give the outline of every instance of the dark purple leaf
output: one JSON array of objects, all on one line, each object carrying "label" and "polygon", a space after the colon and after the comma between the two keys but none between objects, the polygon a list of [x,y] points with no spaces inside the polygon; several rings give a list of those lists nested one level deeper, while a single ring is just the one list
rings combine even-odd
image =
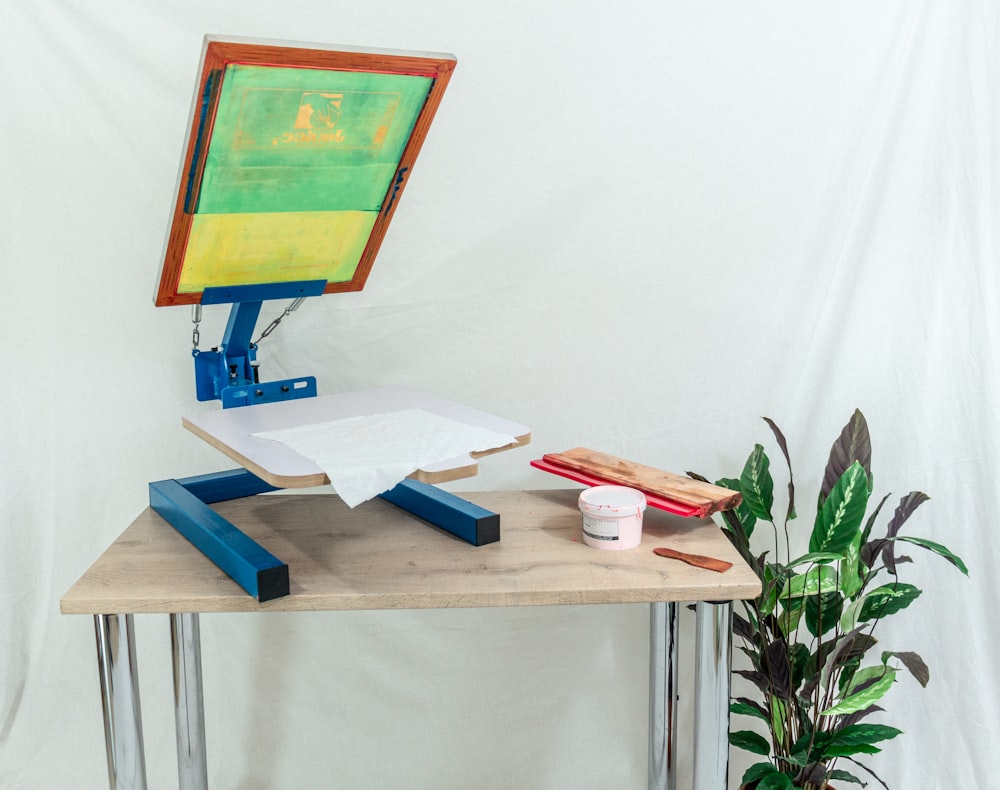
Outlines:
[{"label": "dark purple leaf", "polygon": [[867,520],[864,528],[862,531],[862,543],[867,542],[868,541],[876,520],[878,517],[885,503],[888,499],[890,495],[886,494],[872,512]]},{"label": "dark purple leaf", "polygon": [[845,758],[862,768],[885,788],[885,790],[890,790],[889,786],[870,768],[851,757]]},{"label": "dark purple leaf", "polygon": [[[922,492],[910,492],[907,496],[902,497],[888,526],[886,537],[891,539],[897,536],[901,527],[921,504],[930,498]],[[895,543],[890,540],[882,549],[882,559],[889,573],[896,575],[896,566],[901,560],[895,556]]]},{"label": "dark purple leaf", "polygon": [[840,724],[843,727],[849,727],[857,724],[866,717],[874,713],[884,711],[884,709],[877,705],[872,705],[867,708],[841,717]]},{"label": "dark purple leaf", "polygon": [[789,473],[788,494],[788,505],[786,519],[790,520],[796,517],[794,502],[795,494],[792,467],[785,437],[774,421],[767,417],[762,417],[771,429],[774,435],[778,445],[784,455]]},{"label": "dark purple leaf", "polygon": [[902,497],[888,526],[887,537],[893,538],[897,536],[901,527],[918,507],[930,498],[924,492],[914,491],[903,497]]},{"label": "dark purple leaf", "polygon": [[820,498],[821,503],[828,497],[830,492],[849,467],[856,461],[863,467],[871,484],[871,441],[866,421],[861,411],[856,409],[850,420],[843,429],[839,437],[832,446],[821,489]]},{"label": "dark purple leaf", "polygon": [[741,676],[753,683],[761,692],[768,692],[770,689],[770,684],[767,677],[761,672],[754,670],[734,670],[733,673]]},{"label": "dark purple leaf", "polygon": [[873,568],[877,556],[885,550],[887,546],[891,546],[893,542],[885,538],[880,538],[864,543],[860,551],[860,561],[869,569]]},{"label": "dark purple leaf", "polygon": [[764,671],[771,681],[771,687],[774,694],[782,699],[789,699],[791,694],[790,684],[791,672],[788,656],[788,645],[784,639],[777,639],[768,646],[764,656],[765,662]]},{"label": "dark purple leaf", "polygon": [[735,634],[752,643],[755,639],[756,633],[748,620],[738,613],[734,611],[733,616],[733,630]]},{"label": "dark purple leaf", "polygon": [[817,762],[813,762],[801,768],[799,772],[795,777],[795,781],[800,787],[807,783],[821,788],[827,780],[827,769],[824,763]]},{"label": "dark purple leaf", "polygon": [[929,669],[926,664],[920,656],[914,652],[903,652],[887,651],[883,656],[883,661],[888,656],[893,656],[899,659],[902,664],[906,667],[922,687],[926,687],[929,681]]}]

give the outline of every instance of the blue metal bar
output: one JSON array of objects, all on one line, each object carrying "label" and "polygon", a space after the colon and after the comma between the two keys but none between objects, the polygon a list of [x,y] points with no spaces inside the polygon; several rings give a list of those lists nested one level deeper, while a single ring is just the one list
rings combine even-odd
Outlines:
[{"label": "blue metal bar", "polygon": [[176,480],[181,486],[203,503],[208,504],[279,490],[281,489],[265,482],[244,468],[189,477]]},{"label": "blue metal bar", "polygon": [[209,287],[204,289],[201,300],[201,305],[212,304],[220,304],[277,299],[305,297],[323,295],[327,280],[310,280],[280,283],[257,284],[220,287]]},{"label": "blue metal bar", "polygon": [[385,500],[476,546],[481,546],[500,540],[500,515],[428,484],[407,478],[390,490],[379,495]]},{"label": "blue metal bar", "polygon": [[262,602],[290,594],[288,566],[275,557],[221,516],[175,479],[149,483],[150,505],[156,511],[204,554],[248,592]]},{"label": "blue metal bar", "polygon": [[244,301],[233,304],[221,344],[225,356],[230,385],[243,385],[256,383],[256,376],[252,365],[256,357],[252,342],[253,334],[262,305],[262,301]]}]

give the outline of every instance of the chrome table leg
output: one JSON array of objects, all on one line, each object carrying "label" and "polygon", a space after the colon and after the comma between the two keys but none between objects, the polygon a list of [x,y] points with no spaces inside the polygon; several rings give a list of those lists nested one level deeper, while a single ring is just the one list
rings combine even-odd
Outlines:
[{"label": "chrome table leg", "polygon": [[179,785],[180,790],[204,790],[208,788],[201,661],[199,616],[195,613],[175,613],[170,615],[174,686],[174,693]]},{"label": "chrome table leg", "polygon": [[146,778],[133,621],[131,614],[94,615],[103,711],[110,790],[146,790]]},{"label": "chrome table leg", "polygon": [[676,719],[677,685],[677,608],[675,603],[654,602],[650,604],[649,722],[648,761],[648,790],[676,790],[676,745],[677,723]]},{"label": "chrome table leg", "polygon": [[693,781],[694,790],[726,790],[728,781],[728,764],[729,744],[728,740],[730,693],[732,602],[714,603],[699,602],[696,606],[695,711]]}]

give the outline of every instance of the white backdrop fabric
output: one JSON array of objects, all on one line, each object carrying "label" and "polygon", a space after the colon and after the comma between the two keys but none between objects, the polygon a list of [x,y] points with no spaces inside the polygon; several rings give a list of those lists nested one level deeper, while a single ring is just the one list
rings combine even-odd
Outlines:
[{"label": "white backdrop fabric", "polygon": [[[0,490],[0,787],[11,789],[107,787],[92,621],[58,614],[59,597],[147,504],[146,482],[231,468],[226,459],[180,427],[180,415],[208,407],[194,400],[188,308],[154,309],[152,299],[202,38],[209,33],[455,53],[460,62],[365,291],[308,301],[261,348],[265,378],[316,374],[322,394],[395,384],[415,387],[532,426],[533,446],[484,460],[479,478],[451,485],[453,490],[562,486],[527,464],[535,455],[584,445],[671,470],[732,476],[756,441],[769,442],[762,414],[777,420],[788,437],[802,502],[813,501],[830,444],[855,407],[866,413],[873,435],[876,494],[922,489],[932,496],[907,529],[950,546],[970,564],[969,580],[928,554],[905,571],[925,592],[906,615],[884,622],[884,643],[923,654],[932,671],[927,690],[906,677],[890,692],[886,721],[907,731],[870,762],[893,788],[985,788],[993,782],[998,734],[996,529],[1000,315],[996,267],[1000,210],[1000,18],[993,2],[894,0],[877,3],[508,0],[164,2],[0,0],[0,315],[4,374]],[[647,609],[638,606],[202,617],[210,783],[213,788],[488,788],[604,790],[645,787]],[[167,618],[136,618],[150,788],[176,787]],[[201,338],[221,336],[227,309],[207,309]],[[733,755],[733,787],[747,760]],[[682,714],[692,705],[685,677]]]}]

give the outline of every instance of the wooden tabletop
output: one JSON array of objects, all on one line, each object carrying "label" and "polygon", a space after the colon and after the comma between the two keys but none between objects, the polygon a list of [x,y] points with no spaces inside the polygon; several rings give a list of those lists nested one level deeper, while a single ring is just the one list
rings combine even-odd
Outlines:
[{"label": "wooden tabletop", "polygon": [[[648,508],[641,546],[627,551],[603,551],[583,544],[577,490],[463,493],[462,497],[501,514],[501,541],[476,548],[377,498],[350,510],[334,495],[263,495],[214,504],[217,511],[289,565],[291,595],[259,604],[152,510],[145,510],[61,599],[61,611],[66,614],[101,614],[170,612],[305,611],[624,603],[745,599],[760,594],[760,582],[712,521],[687,519]],[[730,561],[734,567],[721,574],[653,554],[658,545]]]}]

